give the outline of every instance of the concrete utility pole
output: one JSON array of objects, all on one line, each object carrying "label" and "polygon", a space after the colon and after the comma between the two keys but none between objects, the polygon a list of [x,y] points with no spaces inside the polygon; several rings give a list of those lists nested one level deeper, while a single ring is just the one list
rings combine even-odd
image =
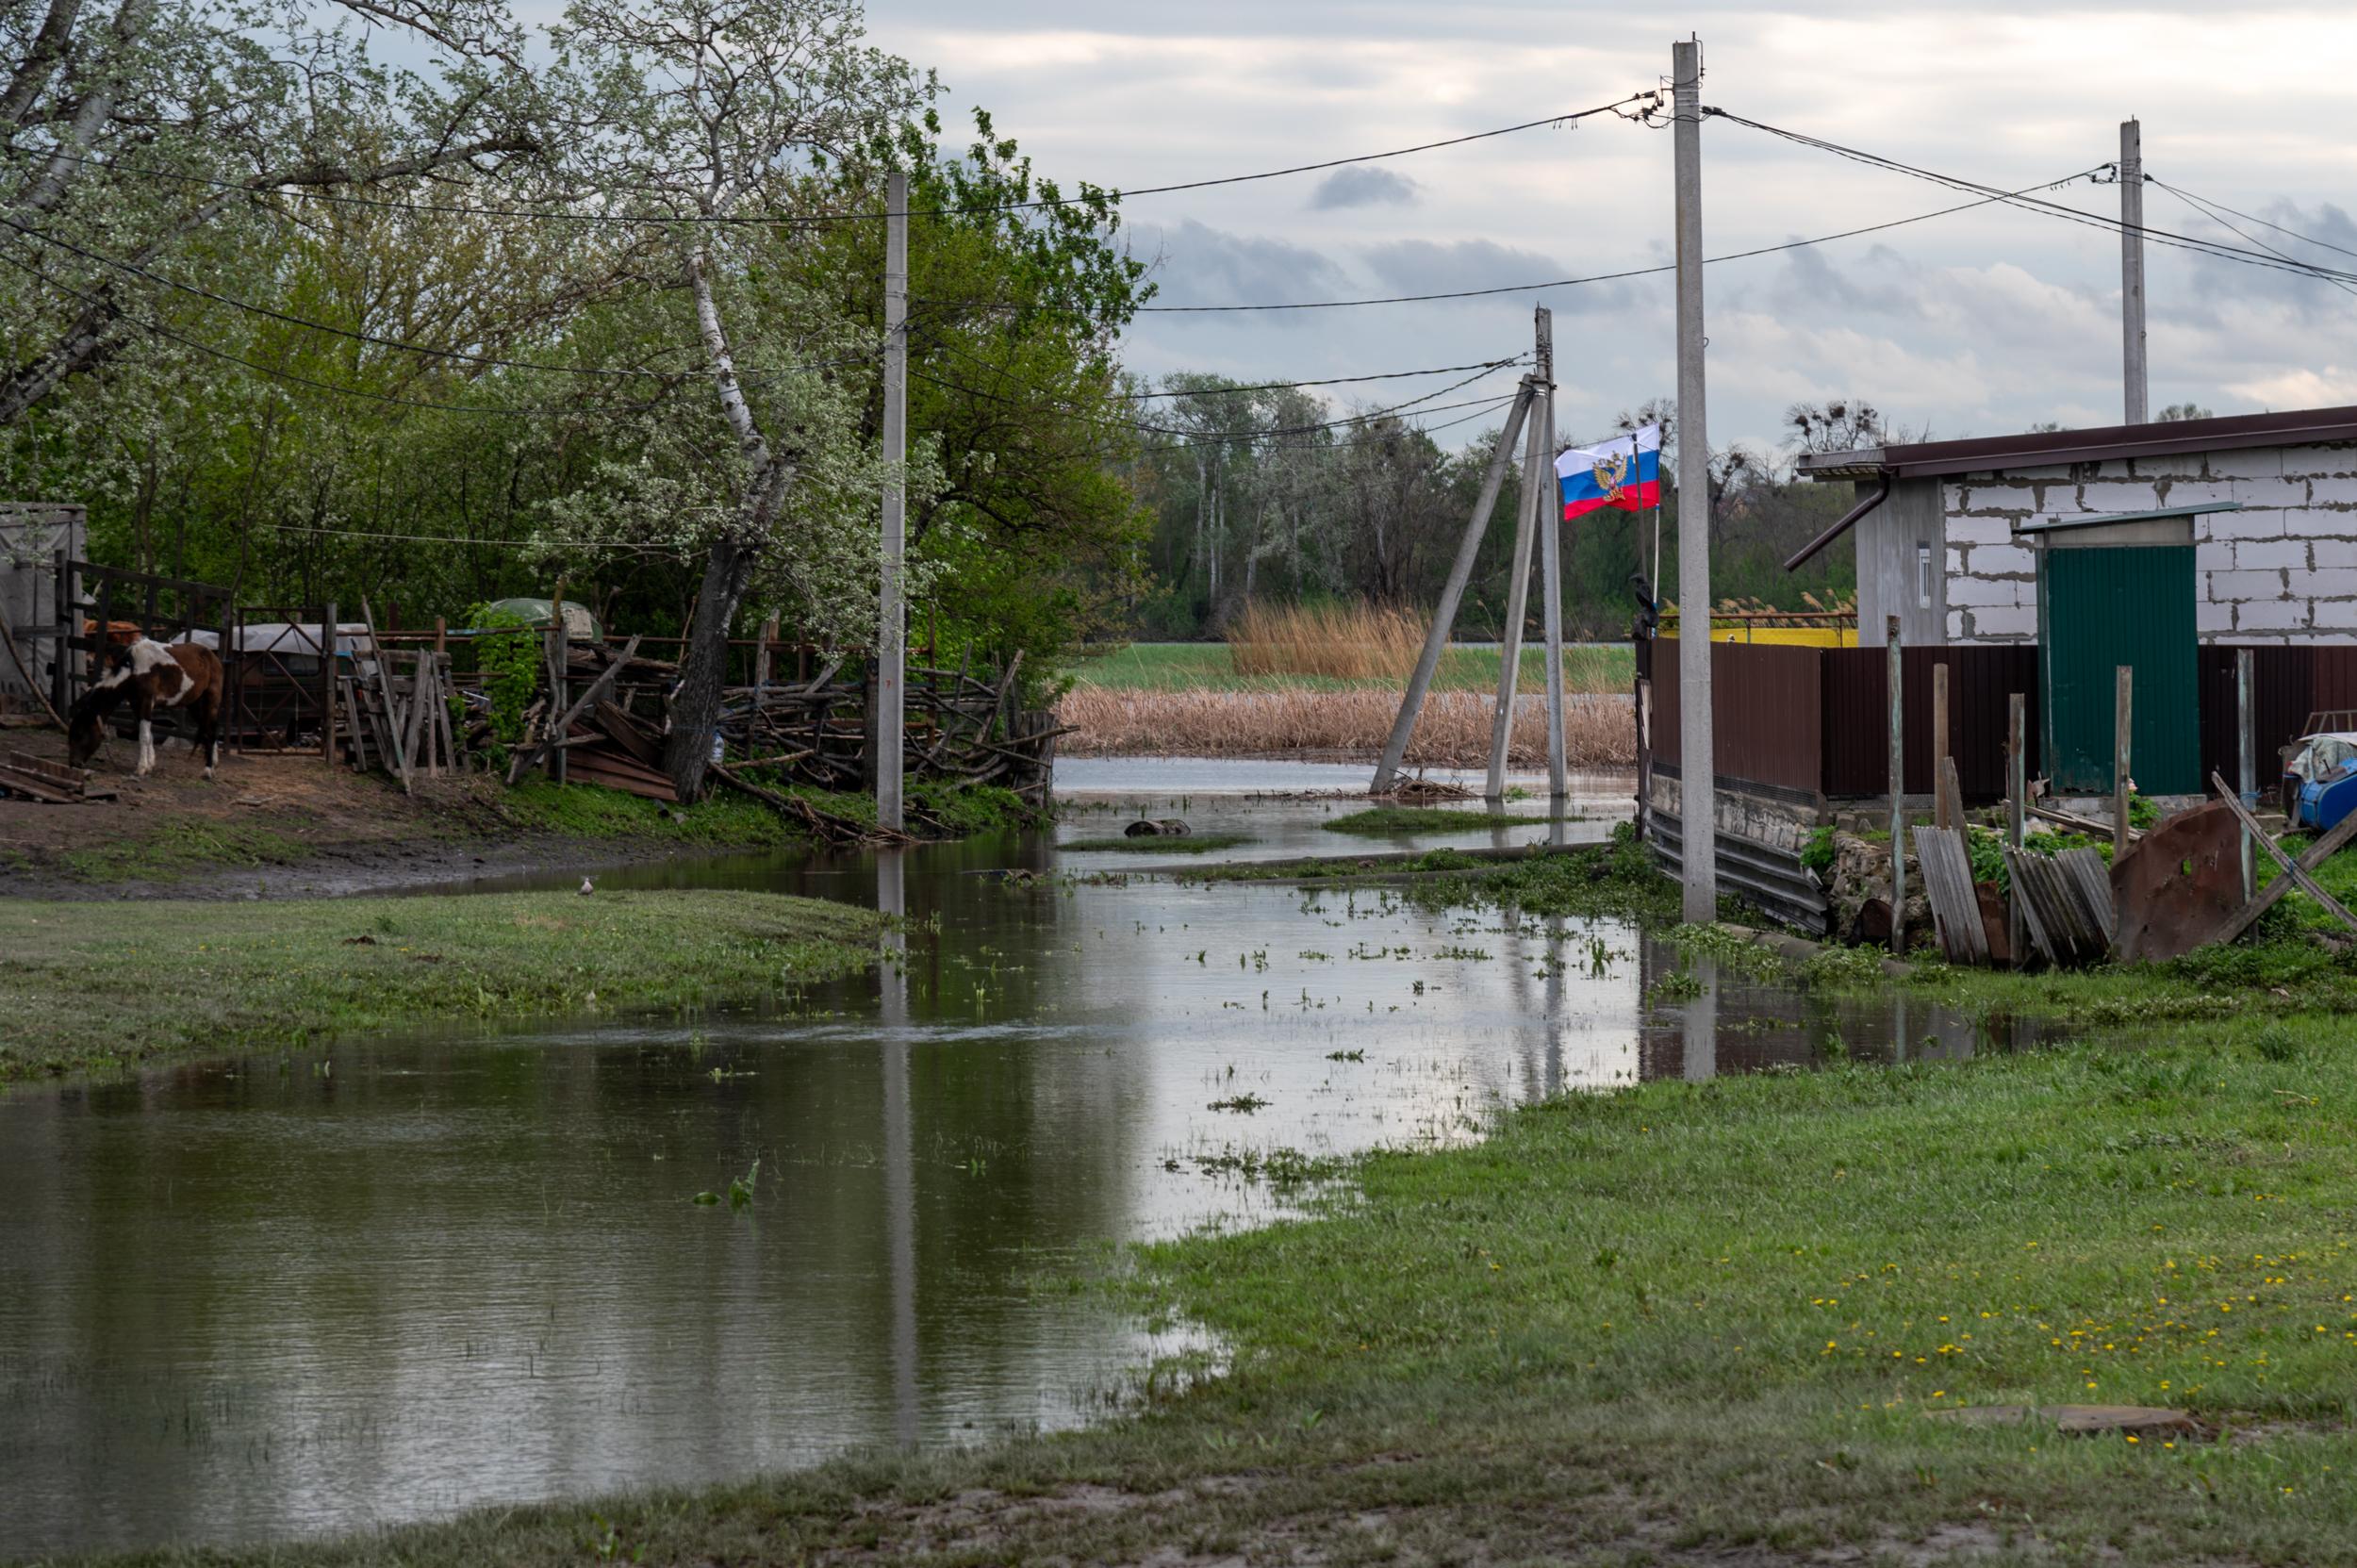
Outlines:
[{"label": "concrete utility pole", "polygon": [[2140,123],[2134,118],[2120,124],[2119,174],[2123,308],[2123,377],[2126,423],[2136,424],[2150,421],[2147,344]]},{"label": "concrete utility pole", "polygon": [[875,737],[878,821],[882,828],[896,832],[904,828],[903,774],[905,636],[902,583],[905,545],[905,495],[907,345],[905,329],[908,288],[908,184],[906,174],[896,171],[888,177],[884,300],[886,331],[882,441],[886,467],[882,507],[882,555]]},{"label": "concrete utility pole", "polygon": [[1551,309],[1541,305],[1535,310],[1536,377],[1544,399],[1541,469],[1527,481],[1538,487],[1541,503],[1538,513],[1541,532],[1542,607],[1546,659],[1547,743],[1551,798],[1558,802],[1568,792],[1566,761],[1560,558],[1561,502],[1554,470],[1557,436],[1553,408],[1552,332]]},{"label": "concrete utility pole", "polygon": [[1702,52],[1697,40],[1673,43],[1673,134],[1675,198],[1680,606],[1680,781],[1684,919],[1704,923],[1716,919],[1715,771],[1711,672],[1709,540],[1710,512],[1706,407],[1699,89]]}]

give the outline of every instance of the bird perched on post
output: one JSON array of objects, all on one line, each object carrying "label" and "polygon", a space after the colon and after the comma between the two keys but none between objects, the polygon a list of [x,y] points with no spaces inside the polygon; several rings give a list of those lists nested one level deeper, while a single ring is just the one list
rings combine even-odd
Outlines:
[{"label": "bird perched on post", "polygon": [[590,877],[585,876],[578,890],[580,896],[586,897],[593,893],[593,884]]}]

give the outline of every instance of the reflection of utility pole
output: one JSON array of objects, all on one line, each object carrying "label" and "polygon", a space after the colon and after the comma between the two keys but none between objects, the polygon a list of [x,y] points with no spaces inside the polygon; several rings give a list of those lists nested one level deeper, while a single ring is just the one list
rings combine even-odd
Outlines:
[{"label": "reflection of utility pole", "polygon": [[917,1438],[917,1373],[913,1149],[909,1080],[906,910],[903,854],[896,850],[877,854],[877,909],[893,919],[882,939],[884,954],[881,983],[882,1083],[884,1156],[884,1192],[888,1259],[895,1437],[904,1446],[914,1446]]},{"label": "reflection of utility pole", "polygon": [[1682,1067],[1686,1081],[1704,1082],[1716,1076],[1716,1027],[1721,999],[1721,983],[1716,959],[1698,954],[1692,960],[1692,972],[1703,987],[1700,993],[1683,1006],[1685,1025]]}]

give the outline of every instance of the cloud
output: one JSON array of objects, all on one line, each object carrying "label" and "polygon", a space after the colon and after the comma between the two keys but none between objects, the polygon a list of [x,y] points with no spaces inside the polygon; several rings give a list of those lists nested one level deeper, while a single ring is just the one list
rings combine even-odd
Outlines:
[{"label": "cloud", "polygon": [[[1484,289],[1515,289],[1577,275],[1580,271],[1544,254],[1484,239],[1447,241],[1409,239],[1362,249],[1360,258],[1388,292],[1403,294],[1442,293]],[[1632,297],[1625,284],[1617,282],[1553,291],[1546,300],[1559,315],[1625,308]]]},{"label": "cloud", "polygon": [[1308,204],[1312,210],[1328,210],[1379,205],[1410,205],[1415,201],[1419,188],[1415,180],[1381,167],[1355,166],[1336,170],[1317,186]]},{"label": "cloud", "polygon": [[1156,305],[1234,305],[1316,299],[1346,285],[1345,273],[1330,257],[1305,245],[1216,229],[1187,217],[1175,224],[1139,223],[1129,230],[1133,253],[1153,266],[1153,281],[1161,287]]}]

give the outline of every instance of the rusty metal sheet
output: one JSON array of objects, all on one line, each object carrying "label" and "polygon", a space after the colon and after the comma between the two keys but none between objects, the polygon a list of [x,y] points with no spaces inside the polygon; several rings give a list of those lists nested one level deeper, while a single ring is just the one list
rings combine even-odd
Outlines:
[{"label": "rusty metal sheet", "polygon": [[2155,961],[2178,956],[2216,940],[2241,908],[2240,826],[2231,808],[2216,800],[2168,819],[2151,832],[2110,869],[2111,888],[2119,912],[2118,955],[2124,960]]}]

